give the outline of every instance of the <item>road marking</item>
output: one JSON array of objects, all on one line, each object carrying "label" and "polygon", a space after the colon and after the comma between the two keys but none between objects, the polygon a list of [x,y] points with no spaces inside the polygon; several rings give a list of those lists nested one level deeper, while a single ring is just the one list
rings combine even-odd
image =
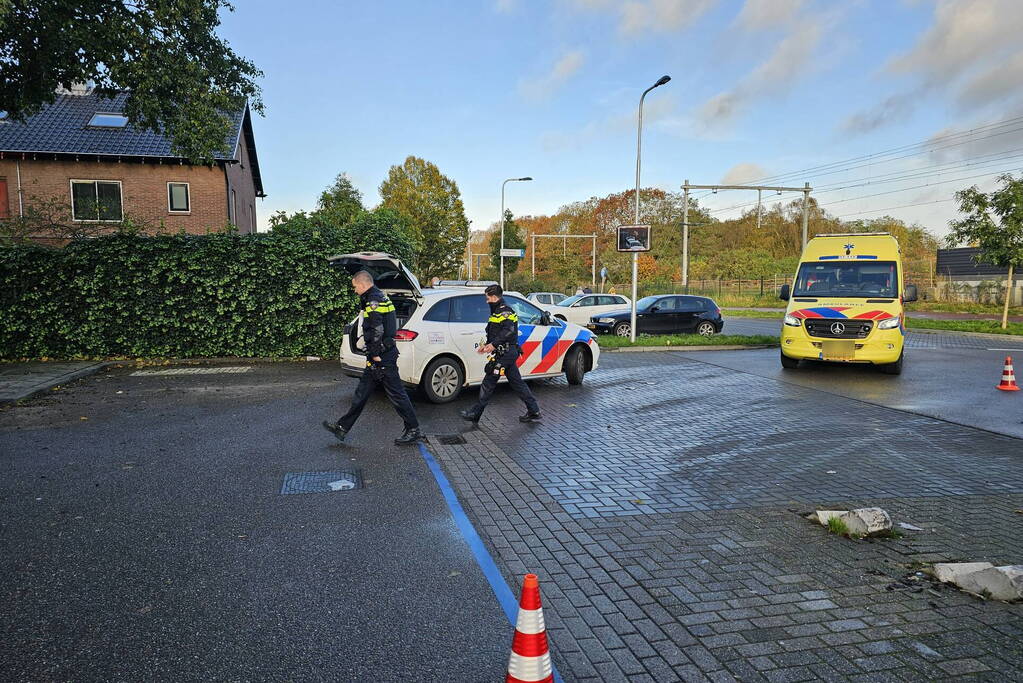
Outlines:
[{"label": "road marking", "polygon": [[[501,606],[512,626],[517,623],[519,604],[515,597],[465,512],[454,490],[437,462],[421,441],[418,445],[423,457],[434,476],[456,523]],[[564,682],[552,660],[554,680],[557,683]]]},{"label": "road marking", "polygon": [[990,348],[986,350],[993,351],[1023,351],[1023,347],[1017,347],[1015,348]]},{"label": "road marking", "polygon": [[202,368],[182,368],[158,370],[141,370],[131,373],[131,376],[160,376],[193,375],[224,374],[234,374],[248,372],[254,369],[250,366],[226,366],[222,367]]}]

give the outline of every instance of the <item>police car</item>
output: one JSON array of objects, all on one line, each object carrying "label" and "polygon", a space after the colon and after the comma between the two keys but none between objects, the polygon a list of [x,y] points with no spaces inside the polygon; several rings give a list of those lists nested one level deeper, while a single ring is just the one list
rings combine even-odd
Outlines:
[{"label": "police car", "polygon": [[[454,400],[464,388],[482,383],[487,356],[476,352],[485,342],[485,329],[490,310],[483,293],[484,283],[440,283],[434,288],[422,288],[413,274],[395,256],[380,252],[361,252],[330,257],[330,263],[352,274],[363,269],[373,274],[377,286],[388,295],[395,307],[399,328],[395,337],[400,356],[398,362],[399,376],[407,386],[420,388],[430,401],[440,404]],[[571,385],[582,384],[585,373],[597,368],[600,351],[593,334],[583,327],[557,319],[515,293],[506,292],[504,299],[518,315],[519,344],[523,351],[518,363],[523,379],[551,378],[564,374]],[[340,352],[341,367],[350,375],[361,374],[366,363],[360,315],[345,327]]]}]

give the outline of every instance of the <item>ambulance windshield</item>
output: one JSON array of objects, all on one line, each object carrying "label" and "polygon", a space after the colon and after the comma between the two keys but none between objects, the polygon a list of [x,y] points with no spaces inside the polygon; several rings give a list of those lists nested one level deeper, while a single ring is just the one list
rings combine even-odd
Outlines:
[{"label": "ambulance windshield", "polygon": [[896,298],[898,282],[896,262],[862,261],[843,261],[837,260],[832,262],[805,262],[800,265],[793,294],[793,296],[831,297]]}]

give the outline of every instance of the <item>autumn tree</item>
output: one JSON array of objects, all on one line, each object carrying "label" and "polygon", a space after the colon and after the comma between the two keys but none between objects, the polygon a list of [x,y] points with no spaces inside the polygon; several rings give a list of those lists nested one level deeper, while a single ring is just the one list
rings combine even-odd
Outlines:
[{"label": "autumn tree", "polygon": [[426,280],[433,276],[451,277],[456,274],[464,256],[469,229],[458,187],[455,182],[441,173],[435,164],[414,156],[409,156],[402,165],[391,166],[387,177],[379,187],[383,207],[396,210],[407,218],[416,239],[421,246],[414,263],[415,271]]},{"label": "autumn tree", "polygon": [[257,113],[264,110],[256,79],[263,75],[251,62],[237,55],[216,33],[220,10],[233,10],[228,0],[77,0],[73,2],[0,0],[0,107],[12,120],[22,120],[55,99],[57,88],[71,89],[75,84],[94,83],[97,93],[110,98],[121,91],[129,91],[124,111],[132,125],[168,134],[175,153],[194,161],[213,159],[217,152],[226,152],[232,123],[226,112],[237,111],[248,97]]},{"label": "autumn tree", "polygon": [[1008,307],[1011,296],[1014,270],[1023,266],[1023,178],[1017,179],[1010,173],[999,176],[1001,188],[990,193],[983,193],[975,186],[959,191],[955,195],[959,210],[965,217],[949,221],[950,232],[945,242],[951,247],[964,243],[975,244],[979,247],[979,259],[1008,269],[1006,290],[1001,327],[1007,328]]}]

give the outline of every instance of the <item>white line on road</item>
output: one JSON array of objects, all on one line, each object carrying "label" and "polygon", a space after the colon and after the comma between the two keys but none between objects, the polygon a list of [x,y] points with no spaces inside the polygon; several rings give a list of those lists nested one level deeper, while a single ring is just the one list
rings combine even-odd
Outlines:
[{"label": "white line on road", "polygon": [[157,370],[141,370],[131,373],[131,376],[158,376],[181,375],[233,374],[248,372],[252,370],[252,366],[226,366],[224,367],[202,368],[184,368]]}]

